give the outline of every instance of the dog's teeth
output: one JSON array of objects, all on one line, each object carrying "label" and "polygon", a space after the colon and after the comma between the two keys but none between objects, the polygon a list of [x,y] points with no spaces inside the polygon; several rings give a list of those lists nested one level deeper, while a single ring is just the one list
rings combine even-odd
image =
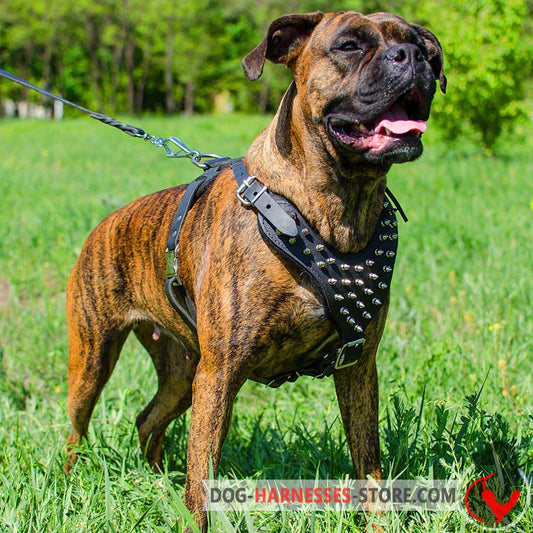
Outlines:
[{"label": "dog's teeth", "polygon": [[385,135],[389,136],[391,135],[391,131],[389,129],[385,128],[384,129]]}]

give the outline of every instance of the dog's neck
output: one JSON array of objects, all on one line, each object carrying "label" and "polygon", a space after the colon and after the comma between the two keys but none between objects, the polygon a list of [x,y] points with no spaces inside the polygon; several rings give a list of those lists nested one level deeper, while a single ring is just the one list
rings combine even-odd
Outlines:
[{"label": "dog's neck", "polygon": [[341,167],[326,149],[321,139],[312,136],[310,132],[317,130],[317,125],[306,124],[293,83],[285,95],[275,116],[267,128],[256,139],[247,153],[247,160],[250,171],[272,191],[285,197],[295,205],[326,242],[341,252],[356,252],[365,247],[372,236],[383,205],[386,184],[385,171],[350,167],[346,169]]}]

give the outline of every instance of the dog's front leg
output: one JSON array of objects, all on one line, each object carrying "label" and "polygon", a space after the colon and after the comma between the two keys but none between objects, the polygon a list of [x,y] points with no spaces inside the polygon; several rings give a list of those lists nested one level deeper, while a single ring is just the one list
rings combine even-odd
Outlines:
[{"label": "dog's front leg", "polygon": [[381,471],[380,450],[378,428],[378,385],[376,365],[374,355],[348,368],[336,371],[334,375],[335,386],[342,419],[354,467],[356,479],[365,479],[369,475],[375,479],[381,479]]},{"label": "dog's front leg", "polygon": [[363,358],[353,366],[339,370],[334,373],[335,386],[342,419],[357,479],[365,479],[369,476],[378,480],[382,477],[381,467],[378,422],[379,399],[378,394],[378,380],[376,364],[376,354],[385,324],[389,303],[388,298],[365,332],[366,341]]},{"label": "dog's front leg", "polygon": [[187,459],[187,471],[184,501],[191,512],[196,515],[196,520],[202,531],[207,531],[207,514],[204,509],[205,495],[203,481],[209,479],[209,465],[211,461],[214,474],[218,468],[222,448],[231,420],[233,403],[237,393],[246,379],[238,376],[234,369],[224,368],[217,368],[207,364],[205,359],[201,359],[193,383],[193,397]]}]

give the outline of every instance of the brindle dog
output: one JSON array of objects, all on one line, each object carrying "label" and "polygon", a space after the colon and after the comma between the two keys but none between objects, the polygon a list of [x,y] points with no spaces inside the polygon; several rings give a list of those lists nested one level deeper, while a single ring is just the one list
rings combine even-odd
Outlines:
[{"label": "brindle dog", "polygon": [[[198,200],[186,218],[179,244],[179,274],[197,309],[198,337],[192,333],[170,305],[164,292],[166,239],[184,187],[176,187],[138,199],[107,217],[90,235],[71,274],[66,295],[70,350],[68,407],[73,429],[68,441],[67,471],[76,460],[76,446],[86,434],[93,408],[115,365],[131,329],[152,357],[158,376],[158,392],[137,418],[141,447],[151,465],[161,468],[163,437],[168,424],[192,405],[187,461],[185,502],[204,529],[206,525],[202,480],[207,479],[210,458],[216,471],[237,393],[248,378],[267,384],[273,376],[309,365],[340,344],[333,325],[325,316],[320,294],[293,266],[271,250],[258,232],[257,215],[240,204],[231,170],[226,169]],[[387,172],[392,164],[415,160],[422,152],[421,136],[438,80],[443,93],[446,87],[441,46],[432,32],[390,14],[314,13],[283,16],[272,23],[265,39],[242,62],[249,80],[260,77],[265,59],[290,67],[294,79],[270,125],[254,140],[245,158],[248,167],[270,190],[289,198],[328,244],[342,252],[357,252],[365,247],[373,232],[383,204]],[[378,425],[378,389],[375,356],[387,313],[388,301],[367,327],[364,357],[357,365],[334,372],[334,381],[356,477],[381,477]]]}]

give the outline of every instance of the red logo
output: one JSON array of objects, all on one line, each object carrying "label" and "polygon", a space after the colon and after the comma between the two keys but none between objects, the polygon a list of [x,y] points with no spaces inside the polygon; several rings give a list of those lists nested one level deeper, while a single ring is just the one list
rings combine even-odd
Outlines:
[{"label": "red logo", "polygon": [[469,498],[471,491],[477,483],[482,483],[481,499],[490,510],[496,519],[494,524],[499,524],[512,510],[518,502],[521,494],[519,490],[515,488],[507,502],[500,503],[493,491],[486,487],[487,480],[496,474],[492,473],[484,477],[478,479],[471,484],[468,488],[464,499],[467,511],[474,519],[484,524],[485,520],[474,513],[469,502]]}]

